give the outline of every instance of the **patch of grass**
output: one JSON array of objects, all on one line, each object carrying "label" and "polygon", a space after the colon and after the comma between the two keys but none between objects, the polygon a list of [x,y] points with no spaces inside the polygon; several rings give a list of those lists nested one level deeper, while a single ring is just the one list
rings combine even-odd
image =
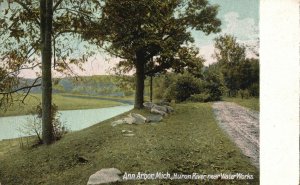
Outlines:
[{"label": "patch of grass", "polygon": [[227,97],[223,98],[224,101],[233,102],[245,107],[249,108],[256,111],[259,111],[259,98],[253,98],[245,99],[234,97],[235,98],[230,97]]},{"label": "patch of grass", "polygon": [[[7,185],[12,184],[32,185],[37,184],[55,185],[60,184],[86,184],[90,175],[103,168],[107,168],[114,167],[119,169],[123,172],[133,173],[142,172],[148,173],[165,172],[183,174],[188,174],[197,173],[202,174],[237,173],[250,174],[254,175],[254,180],[247,181],[243,180],[226,180],[228,181],[216,180],[205,181],[197,180],[159,180],[137,181],[128,181],[116,184],[188,184],[259,184],[259,172],[230,140],[227,136],[218,126],[214,118],[210,103],[186,103],[174,105],[175,111],[172,115],[165,117],[163,121],[157,124],[133,125],[120,125],[113,127],[109,124],[113,121],[119,119],[128,113],[116,117],[80,131],[69,133],[61,140],[50,146],[43,146],[32,149],[20,150],[10,155],[6,154],[0,157],[0,178],[3,184]],[[136,135],[132,137],[123,136],[122,130],[131,130]],[[77,156],[83,156],[88,159],[88,163],[80,163]],[[146,110],[133,110],[133,112],[140,113],[144,115],[149,114]]]},{"label": "patch of grass", "polygon": [[[106,100],[101,100],[93,97],[88,99],[84,98],[76,97],[67,97],[63,95],[65,94],[53,94],[53,102],[57,105],[59,110],[69,110],[86,109],[101,108],[122,105],[122,103],[114,101]],[[37,106],[41,100],[41,94],[32,94],[26,98],[25,103],[26,104],[19,104],[17,103],[10,107],[7,111],[1,110],[0,111],[0,116],[6,116],[23,115],[30,114],[33,108]]]}]

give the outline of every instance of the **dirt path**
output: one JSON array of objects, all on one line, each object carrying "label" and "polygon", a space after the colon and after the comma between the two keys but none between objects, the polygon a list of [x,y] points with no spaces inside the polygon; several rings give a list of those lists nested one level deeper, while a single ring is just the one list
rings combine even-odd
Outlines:
[{"label": "dirt path", "polygon": [[242,151],[244,155],[248,156],[254,165],[259,169],[259,113],[248,109],[231,102],[217,102],[212,105],[216,117],[220,126],[230,137]]}]

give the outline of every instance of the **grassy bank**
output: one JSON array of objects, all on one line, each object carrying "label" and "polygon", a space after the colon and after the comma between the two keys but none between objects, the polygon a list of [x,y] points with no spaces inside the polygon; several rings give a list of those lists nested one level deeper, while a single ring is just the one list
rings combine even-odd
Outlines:
[{"label": "grassy bank", "polygon": [[[192,103],[175,105],[175,113],[167,117],[161,122],[157,124],[135,125],[120,125],[116,127],[109,126],[112,121],[118,119],[123,116],[119,116],[78,132],[69,133],[60,141],[48,147],[44,146],[37,148],[18,150],[16,144],[10,147],[10,152],[4,152],[0,158],[0,182],[5,185],[14,184],[32,185],[37,184],[86,184],[89,176],[102,168],[116,167],[123,172],[134,173],[139,172],[154,173],[158,171],[163,172],[188,174],[197,173],[203,174],[236,173],[253,174],[255,179],[248,183],[257,185],[259,181],[257,169],[251,165],[248,158],[242,155],[239,149],[234,145],[217,125],[214,119],[210,104]],[[212,180],[207,182],[190,180],[190,181],[159,180],[155,181],[135,182],[129,181],[118,184],[194,184],[198,183],[203,184],[247,184],[247,182],[242,180],[238,181],[230,181]],[[121,134],[124,129],[133,131],[136,136],[128,137]],[[83,156],[88,159],[88,163],[81,163],[77,156]],[[147,111],[133,111],[146,115]],[[9,149],[0,145],[0,151]]]},{"label": "grassy bank", "polygon": [[[97,99],[100,97],[92,97],[88,99],[86,98],[81,98],[80,96],[72,97],[70,94],[69,97],[65,96],[69,94],[53,94],[53,102],[58,106],[59,110],[68,110],[87,109],[100,108],[116,106],[120,105],[123,103],[110,100],[103,100]],[[29,114],[36,105],[38,105],[41,100],[41,94],[32,94],[25,99],[25,104],[22,104],[16,103],[6,111],[2,110],[0,110],[0,116],[24,115]],[[87,96],[83,96],[81,97],[85,97]]]},{"label": "grassy bank", "polygon": [[259,111],[259,98],[251,98],[247,99],[237,98],[226,97],[222,99],[225,101],[232,102],[233,102],[245,107],[249,108],[253,110]]}]

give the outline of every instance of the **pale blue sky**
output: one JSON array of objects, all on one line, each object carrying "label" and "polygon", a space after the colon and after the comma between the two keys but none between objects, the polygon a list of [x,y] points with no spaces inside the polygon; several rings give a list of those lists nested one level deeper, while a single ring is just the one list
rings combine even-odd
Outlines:
[{"label": "pale blue sky", "polygon": [[[222,25],[222,30],[221,35],[223,32],[232,34],[236,36],[238,40],[242,40],[244,41],[249,40],[254,38],[257,34],[259,19],[259,0],[209,0],[211,4],[217,4],[220,6],[219,9],[218,18],[221,19]],[[193,35],[196,41],[196,46],[203,46],[208,45],[213,43],[213,39],[218,35],[214,34],[211,34],[207,36],[200,32],[193,32]],[[252,31],[253,25],[254,27]]]},{"label": "pale blue sky", "polygon": [[[253,43],[258,36],[259,12],[259,0],[208,0],[212,4],[217,4],[220,6],[217,18],[221,19],[222,24],[221,28],[223,32],[216,34],[211,34],[207,36],[201,32],[197,32],[193,31],[193,35],[195,39],[195,45],[200,48],[200,54],[207,60],[206,65],[213,63],[215,60],[212,56],[214,52],[213,42],[214,44],[214,38],[220,34],[230,34],[235,36],[239,42],[246,43]],[[109,69],[118,62],[118,59],[114,58],[110,61],[105,60],[106,55],[103,53],[91,58],[88,62],[83,65],[85,71],[80,71],[75,69],[79,75],[91,75],[108,74]],[[23,76],[34,76],[34,71],[26,71]],[[82,51],[81,43],[77,43],[78,51]]]}]

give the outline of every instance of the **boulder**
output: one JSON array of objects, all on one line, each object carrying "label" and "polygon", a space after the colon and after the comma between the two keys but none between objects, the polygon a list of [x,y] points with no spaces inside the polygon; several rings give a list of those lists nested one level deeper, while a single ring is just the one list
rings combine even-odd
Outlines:
[{"label": "boulder", "polygon": [[157,110],[157,109],[153,107],[151,110],[151,113],[154,113],[159,114],[163,116],[167,115],[167,113],[163,111]]},{"label": "boulder", "polygon": [[143,105],[145,108],[150,110],[155,104],[151,102],[144,102]]},{"label": "boulder", "polygon": [[174,112],[174,109],[170,106],[165,106],[167,109],[168,114],[169,113]]},{"label": "boulder", "polygon": [[143,116],[139,114],[133,113],[132,113],[128,116],[134,118],[135,120],[135,122],[133,123],[138,124],[142,124],[146,123],[146,121],[147,119]]},{"label": "boulder", "polygon": [[120,176],[122,174],[121,171],[115,168],[105,168],[107,169],[102,169],[89,177],[89,179],[87,185],[96,185],[110,183],[119,181],[123,181],[122,180]]},{"label": "boulder", "polygon": [[151,114],[152,115],[147,116],[147,122],[159,122],[164,118],[160,115],[157,115]]},{"label": "boulder", "polygon": [[133,117],[129,116],[124,118],[123,119],[125,124],[132,124],[136,123],[136,119]]},{"label": "boulder", "polygon": [[153,109],[157,109],[155,110],[166,112],[167,114],[168,110],[167,107],[163,106],[156,105],[151,108]]},{"label": "boulder", "polygon": [[122,130],[122,133],[132,133],[134,131],[126,130]]},{"label": "boulder", "polygon": [[115,127],[116,126],[122,124],[124,124],[124,120],[122,119],[120,120],[118,120],[111,123],[111,126]]}]

